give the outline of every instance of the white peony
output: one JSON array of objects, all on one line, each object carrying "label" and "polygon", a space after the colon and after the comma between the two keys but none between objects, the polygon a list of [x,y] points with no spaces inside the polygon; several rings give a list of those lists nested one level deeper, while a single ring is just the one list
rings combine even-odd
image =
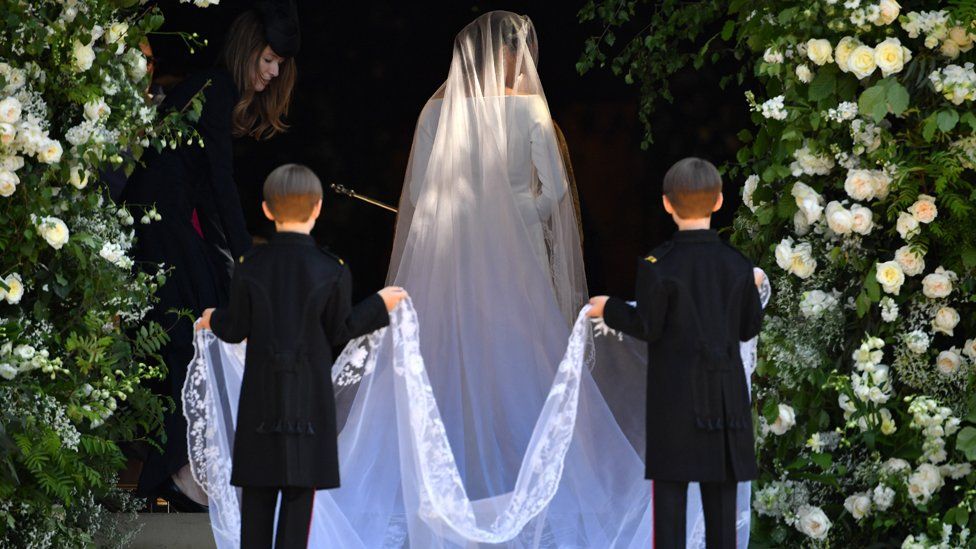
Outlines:
[{"label": "white peony", "polygon": [[909,477],[906,481],[908,488],[908,494],[911,500],[917,505],[921,505],[927,503],[936,492],[941,489],[944,484],[944,480],[939,469],[935,466],[929,463],[925,463],[920,465]]},{"label": "white peony", "polygon": [[844,72],[850,72],[850,68],[848,66],[849,59],[852,53],[861,43],[854,38],[848,36],[841,39],[838,43],[835,49],[834,54],[838,67]]},{"label": "white peony", "polygon": [[901,44],[900,40],[896,38],[889,38],[875,46],[874,53],[874,59],[877,66],[882,72],[883,77],[898,73],[902,71],[905,65],[911,58],[911,52]]},{"label": "white peony", "polygon": [[923,278],[923,294],[930,299],[935,299],[944,298],[952,294],[954,273],[950,271],[946,271],[940,266],[935,273],[932,273]]},{"label": "white peony", "polygon": [[937,311],[932,321],[933,332],[953,336],[954,334],[954,329],[960,321],[960,314],[952,307],[944,306]]},{"label": "white peony", "polygon": [[852,220],[852,228],[853,232],[863,235],[867,235],[870,234],[873,228],[873,212],[868,208],[855,203],[851,206],[850,213]]},{"label": "white peony", "polygon": [[881,511],[888,510],[894,502],[896,494],[895,490],[887,486],[879,484],[873,491],[873,501],[875,506]]},{"label": "white peony", "polygon": [[845,501],[844,504],[845,509],[852,515],[855,520],[860,520],[866,517],[870,513],[871,507],[871,499],[867,492],[863,493],[858,493],[848,497]]},{"label": "white peony", "polygon": [[753,212],[755,212],[758,206],[753,202],[753,195],[758,186],[760,179],[758,175],[752,174],[746,180],[743,187],[743,203]]},{"label": "white peony", "polygon": [[859,79],[863,79],[871,75],[877,67],[875,59],[874,49],[865,45],[858,45],[851,53],[847,61],[847,65],[850,71]]},{"label": "white peony", "polygon": [[796,423],[795,412],[793,408],[785,404],[778,404],[778,418],[770,425],[768,430],[779,436],[783,435],[793,427]]},{"label": "white peony", "polygon": [[42,162],[48,164],[54,164],[59,162],[63,153],[62,145],[56,140],[52,139],[46,139],[41,145],[40,149],[37,154],[37,158]]},{"label": "white peony", "polygon": [[923,194],[918,196],[917,200],[913,205],[908,208],[908,211],[918,222],[928,224],[935,220],[938,214],[938,210],[935,201],[935,197]]},{"label": "white peony", "polygon": [[20,120],[22,112],[22,106],[20,101],[14,97],[8,97],[0,101],[0,122],[11,124],[18,122]]},{"label": "white peony", "polygon": [[19,183],[19,177],[14,173],[10,171],[0,170],[0,197],[8,197],[14,194]]},{"label": "white peony", "polygon": [[823,211],[823,197],[810,187],[804,183],[798,181],[793,186],[791,192],[799,209],[803,212],[806,217],[808,223],[812,224],[816,222],[821,218]]},{"label": "white peony", "polygon": [[86,119],[90,121],[96,122],[107,116],[111,113],[111,109],[102,97],[85,103],[84,108],[84,114]]},{"label": "white peony", "polygon": [[889,261],[877,264],[876,273],[876,279],[882,287],[886,293],[897,295],[905,280],[905,275],[900,265],[895,261]]},{"label": "white peony", "polygon": [[908,240],[920,233],[920,227],[918,221],[910,214],[906,212],[901,212],[896,223],[896,230],[903,239]]},{"label": "white peony", "polygon": [[936,368],[941,374],[948,377],[953,376],[959,372],[962,365],[962,359],[955,348],[941,352],[936,359]]},{"label": "white peony", "polygon": [[916,276],[924,272],[925,264],[922,254],[914,251],[910,245],[905,245],[897,249],[895,253],[894,259],[901,267],[906,276]]},{"label": "white peony", "polygon": [[802,533],[813,539],[818,540],[826,539],[828,533],[832,525],[831,521],[819,507],[805,505],[798,510],[796,527]]},{"label": "white peony", "polygon": [[790,271],[791,260],[794,241],[789,238],[784,238],[775,248],[774,254],[778,266],[786,271]]},{"label": "white peony", "polygon": [[4,284],[8,287],[3,298],[10,304],[15,304],[19,303],[25,293],[25,289],[21,277],[18,273],[12,273],[4,278]]},{"label": "white peony", "polygon": [[807,57],[817,65],[820,66],[833,61],[833,48],[829,40],[823,39],[811,39],[806,43],[807,51]]},{"label": "white peony", "polygon": [[810,69],[806,64],[801,64],[796,67],[795,73],[799,81],[803,83],[809,83],[812,81],[813,77],[812,71]]},{"label": "white peony", "polygon": [[49,216],[40,219],[37,225],[38,232],[53,248],[57,250],[62,248],[64,244],[68,242],[70,235],[69,229],[61,219]]},{"label": "white peony", "polygon": [[93,65],[95,58],[95,53],[93,47],[90,45],[82,44],[79,40],[75,40],[73,45],[72,56],[73,67],[78,72],[83,72],[89,70]]},{"label": "white peony", "polygon": [[854,218],[852,213],[836,201],[832,201],[826,206],[825,214],[828,226],[833,232],[839,235],[845,235],[852,232],[854,224]]},{"label": "white peony", "polygon": [[915,330],[904,335],[904,342],[909,350],[916,354],[920,354],[924,353],[928,350],[930,343],[930,339],[927,333],[921,330]]}]

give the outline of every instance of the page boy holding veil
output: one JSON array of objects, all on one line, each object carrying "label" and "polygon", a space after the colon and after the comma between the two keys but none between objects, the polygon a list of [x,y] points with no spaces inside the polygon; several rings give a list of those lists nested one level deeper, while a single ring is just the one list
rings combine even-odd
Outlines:
[{"label": "page boy holding veil", "polygon": [[590,317],[604,317],[606,325],[648,342],[648,366],[646,478],[652,480],[655,549],[685,548],[686,535],[686,505],[689,482],[699,482],[704,510],[706,546],[710,549],[736,547],[736,482],[757,478],[749,391],[739,350],[740,342],[748,341],[759,333],[763,311],[757,287],[759,280],[749,259],[721,241],[717,232],[710,229],[711,214],[722,206],[722,182],[717,168],[699,158],[685,158],[670,168],[663,181],[663,204],[679,228],[674,237],[638,264],[635,307],[618,298],[593,297]]},{"label": "page boy holding veil", "polygon": [[319,179],[306,167],[289,163],[274,170],[264,183],[264,213],[275,223],[277,232],[267,245],[259,246],[242,256],[234,271],[228,308],[206,309],[196,328],[209,329],[225,342],[236,343],[248,339],[233,454],[232,485],[243,487],[241,518],[241,548],[271,548],[276,504],[280,493],[281,500],[275,548],[306,547],[315,490],[339,487],[335,408],[331,377],[332,349],[352,339],[388,325],[390,311],[408,294],[398,287],[387,287],[353,307],[351,303],[351,274],[342,260],[318,248],[310,233],[322,208],[322,188]]}]

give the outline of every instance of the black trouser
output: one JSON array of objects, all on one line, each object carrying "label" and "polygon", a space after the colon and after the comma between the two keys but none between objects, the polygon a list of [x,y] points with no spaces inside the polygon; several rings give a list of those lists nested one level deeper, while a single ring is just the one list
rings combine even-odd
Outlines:
[{"label": "black trouser", "polygon": [[313,488],[285,488],[243,487],[241,525],[241,549],[268,549],[272,547],[272,537],[274,533],[274,521],[277,499],[280,491],[282,499],[274,545],[275,549],[307,548],[311,516],[315,492]]},{"label": "black trouser", "polygon": [[[653,549],[684,549],[686,545],[686,517],[688,482],[676,482],[652,480],[654,526],[653,531]],[[706,548],[711,549],[736,549],[736,506],[737,484],[734,480],[724,482],[700,483],[701,497],[703,507],[706,533]]]}]

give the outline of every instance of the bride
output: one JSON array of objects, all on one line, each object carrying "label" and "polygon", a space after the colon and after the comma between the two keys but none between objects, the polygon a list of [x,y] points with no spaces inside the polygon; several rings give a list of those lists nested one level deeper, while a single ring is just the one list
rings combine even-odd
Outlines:
[{"label": "bride", "polygon": [[[317,493],[309,546],[448,548],[498,544],[514,548],[633,548],[650,546],[650,493],[641,456],[644,407],[626,391],[606,391],[617,396],[609,406],[589,371],[613,338],[594,338],[590,324],[578,312],[587,300],[577,221],[554,128],[537,70],[538,43],[529,18],[500,10],[481,16],[457,34],[448,79],[425,105],[419,117],[402,194],[388,281],[408,290],[414,300],[396,311],[390,328],[350,343],[333,368],[341,419],[339,442],[342,488]],[[210,496],[214,532],[219,546],[236,547],[239,527],[238,496],[227,480],[241,364],[239,350],[202,334],[185,393],[193,471]],[[614,384],[641,383],[615,374]]]}]

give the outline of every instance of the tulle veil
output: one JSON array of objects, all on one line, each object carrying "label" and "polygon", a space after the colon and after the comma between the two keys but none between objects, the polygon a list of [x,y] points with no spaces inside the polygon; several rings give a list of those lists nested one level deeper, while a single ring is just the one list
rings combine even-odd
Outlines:
[{"label": "tulle veil", "polygon": [[[647,354],[639,343],[592,324],[580,311],[587,300],[580,237],[565,168],[537,69],[538,43],[531,20],[510,12],[490,12],[476,19],[457,35],[448,78],[420,113],[403,187],[388,280],[409,290],[412,299],[395,310],[389,328],[350,342],[333,367],[340,421],[339,446],[342,488],[317,493],[309,546],[447,548],[492,546],[518,548],[583,547],[645,548],[651,545],[650,486],[643,478],[643,400],[632,388],[642,386]],[[210,495],[214,534],[220,547],[238,547],[239,492],[228,484],[234,420],[243,362],[241,347],[226,344],[201,331],[184,393],[192,471]],[[700,514],[690,503],[689,541]],[[748,532],[748,497],[746,493],[744,532]]]}]

